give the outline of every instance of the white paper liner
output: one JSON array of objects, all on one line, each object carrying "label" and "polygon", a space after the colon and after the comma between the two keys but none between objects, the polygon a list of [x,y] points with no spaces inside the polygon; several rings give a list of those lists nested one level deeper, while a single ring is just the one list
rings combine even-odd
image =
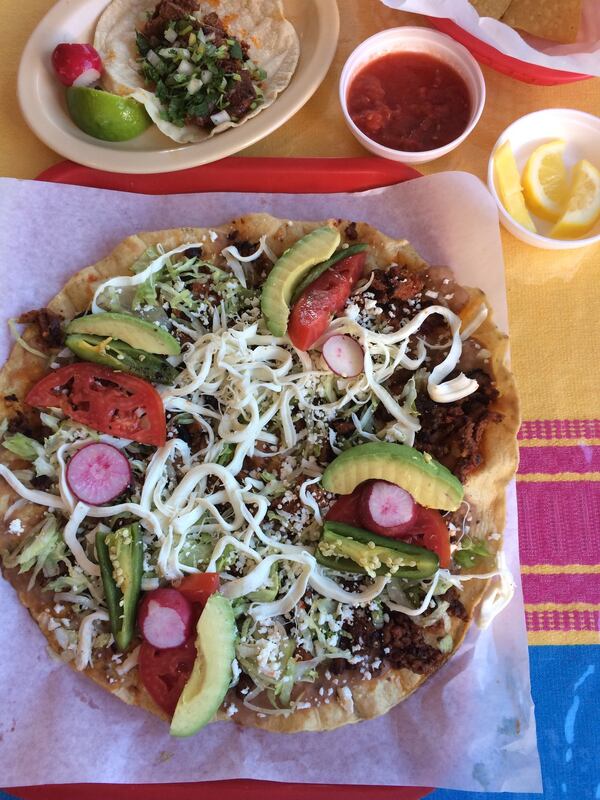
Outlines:
[{"label": "white paper liner", "polygon": [[[146,783],[249,778],[293,782],[437,786],[468,790],[539,792],[541,788],[518,557],[516,497],[513,484],[508,493],[508,520],[505,534],[508,561],[517,582],[516,595],[498,621],[482,633],[473,626],[459,652],[412,697],[384,717],[335,731],[316,734],[277,735],[217,722],[190,740],[171,740],[166,725],[140,709],[130,708],[47,654],[45,640],[7,583],[0,580],[0,734],[2,738],[0,782],[4,787],[33,784],[83,782]],[[0,295],[2,362],[11,346],[4,325],[6,318],[46,303],[75,271],[102,258],[124,237],[135,232],[193,225],[216,225],[243,213],[262,210],[290,219],[323,219],[334,215],[368,222],[394,237],[407,237],[431,263],[452,265],[460,282],[482,287],[492,301],[501,328],[507,321],[502,256],[495,205],[480,181],[466,173],[444,173],[384,189],[357,194],[319,195],[207,194],[156,197],[0,178],[0,256],[4,290]]]},{"label": "white paper liner", "polygon": [[468,0],[381,0],[386,5],[403,11],[416,13],[434,17],[451,19],[462,28],[503,53],[525,62],[553,69],[589,75],[600,76],[600,4],[595,0],[584,0],[583,5],[582,21],[576,43],[570,44],[559,44],[518,32],[504,23],[489,17],[480,17]]}]

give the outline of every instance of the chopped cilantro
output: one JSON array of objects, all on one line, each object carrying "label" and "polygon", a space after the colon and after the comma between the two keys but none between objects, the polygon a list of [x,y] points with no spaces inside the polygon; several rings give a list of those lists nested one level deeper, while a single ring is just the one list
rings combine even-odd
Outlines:
[{"label": "chopped cilantro", "polygon": [[214,127],[211,116],[226,110],[235,121],[264,102],[262,92],[258,84],[266,77],[266,72],[249,60],[240,41],[231,36],[224,37],[217,31],[204,34],[201,22],[191,15],[178,20],[171,21],[161,37],[149,37],[138,31],[136,37],[139,70],[146,83],[151,86],[161,104],[161,118],[181,127],[192,122],[204,128]]}]

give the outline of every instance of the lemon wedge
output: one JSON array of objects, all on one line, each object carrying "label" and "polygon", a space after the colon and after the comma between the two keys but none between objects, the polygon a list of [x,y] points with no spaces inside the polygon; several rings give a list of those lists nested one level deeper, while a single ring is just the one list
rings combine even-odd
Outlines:
[{"label": "lemon wedge", "polygon": [[510,143],[507,139],[497,150],[494,157],[494,180],[501,201],[505,209],[515,221],[532,232],[536,232],[536,228],[525,204],[519,172]]},{"label": "lemon wedge", "polygon": [[523,175],[523,188],[525,201],[529,209],[540,217],[555,223],[564,211],[569,194],[569,183],[563,157],[566,144],[564,140],[554,140],[538,146],[529,157]]},{"label": "lemon wedge", "polygon": [[589,231],[600,217],[600,171],[587,160],[581,160],[574,168],[571,192],[568,198],[564,212],[556,224],[551,230],[550,235],[555,238],[571,239],[580,237]]}]

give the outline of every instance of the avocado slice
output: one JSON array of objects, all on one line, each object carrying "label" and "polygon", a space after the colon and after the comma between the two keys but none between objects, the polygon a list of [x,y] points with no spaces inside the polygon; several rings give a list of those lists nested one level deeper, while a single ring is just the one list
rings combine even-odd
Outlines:
[{"label": "avocado slice", "polygon": [[462,484],[449,470],[430,456],[405,445],[387,442],[370,442],[352,448],[341,453],[324,471],[321,486],[327,491],[339,494],[350,494],[357,485],[367,480],[376,479],[385,480],[396,484],[410,493],[417,503],[426,507],[453,511],[459,507],[463,499],[464,491]]},{"label": "avocado slice", "polygon": [[325,271],[339,262],[351,256],[355,255],[368,249],[368,245],[363,243],[359,243],[337,251],[327,260],[322,263],[315,266],[310,271],[295,289],[291,299],[291,306],[295,303],[306,288],[325,272]]},{"label": "avocado slice", "polygon": [[135,375],[151,382],[169,385],[173,384],[178,375],[178,370],[171,365],[163,358],[134,348],[123,342],[106,337],[78,334],[72,334],[67,336],[65,343],[77,356],[83,360],[101,364],[122,371]]},{"label": "avocado slice", "polygon": [[267,326],[273,335],[281,337],[286,333],[290,310],[289,306],[294,289],[312,267],[330,258],[342,240],[338,230],[327,226],[315,229],[297,241],[276,261],[263,286],[261,297],[261,311],[266,320]]},{"label": "avocado slice", "polygon": [[180,697],[171,722],[170,732],[173,736],[182,737],[191,736],[212,720],[224,699],[233,676],[232,664],[235,657],[235,643],[237,632],[233,610],[230,601],[220,594],[213,594],[209,598],[198,622],[196,644],[197,654],[193,669]]},{"label": "avocado slice", "polygon": [[132,347],[151,353],[163,355],[179,355],[181,351],[180,344],[170,333],[150,322],[135,316],[116,312],[104,312],[77,318],[71,321],[66,329],[66,334],[89,334],[105,337],[109,336],[124,341]]},{"label": "avocado slice", "polygon": [[402,541],[379,536],[368,531],[343,523],[327,521],[315,552],[316,561],[329,568],[343,572],[368,574],[372,576],[379,575],[390,575],[401,578],[424,579],[435,573],[439,566],[439,557],[434,553],[424,548]]}]

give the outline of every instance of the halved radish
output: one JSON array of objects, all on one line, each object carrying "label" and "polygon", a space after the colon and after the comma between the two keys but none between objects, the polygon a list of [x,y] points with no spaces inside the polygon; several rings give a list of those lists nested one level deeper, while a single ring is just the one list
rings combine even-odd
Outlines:
[{"label": "halved radish", "polygon": [[354,377],[363,371],[364,359],[364,353],[360,344],[350,336],[345,334],[336,334],[327,339],[324,343],[322,349],[322,354],[325,360],[332,371],[344,378],[350,377]]},{"label": "halved radish", "polygon": [[179,646],[185,643],[190,636],[192,624],[192,605],[178,590],[170,588],[160,588],[147,593],[143,598],[139,606],[137,619],[139,628],[144,639],[151,645],[159,649],[166,649]]},{"label": "halved radish", "polygon": [[362,488],[360,505],[359,505],[361,520],[364,527],[374,533],[393,538],[400,538],[414,525],[417,509],[417,505],[409,493],[397,485],[383,480],[373,480],[365,483]]},{"label": "halved radish", "polygon": [[90,86],[99,80],[103,67],[102,59],[97,51],[91,44],[83,43],[62,43],[57,45],[52,54],[52,64],[59,80],[66,86]]},{"label": "halved radish", "polygon": [[121,494],[129,485],[131,478],[131,469],[128,459],[114,446],[103,443],[92,443],[81,448],[69,461],[66,471],[66,479],[70,489],[77,498],[88,505],[103,505]]}]

